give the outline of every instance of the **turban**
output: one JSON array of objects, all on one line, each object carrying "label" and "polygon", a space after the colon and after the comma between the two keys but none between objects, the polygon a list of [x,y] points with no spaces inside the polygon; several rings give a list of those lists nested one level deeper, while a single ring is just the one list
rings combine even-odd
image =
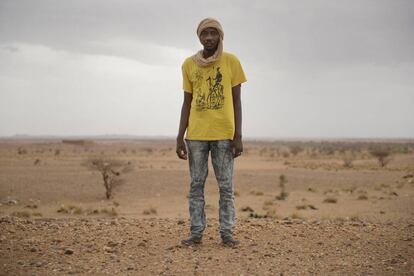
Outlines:
[{"label": "turban", "polygon": [[221,25],[216,19],[212,18],[207,18],[202,20],[199,24],[197,28],[197,34],[199,38],[200,36],[202,31],[208,28],[215,28],[218,32],[220,37],[219,38],[218,46],[216,52],[211,56],[207,58],[203,58],[203,50],[198,51],[193,57],[194,61],[200,66],[202,67],[206,67],[212,64],[217,61],[220,57],[223,51],[223,42],[224,34],[223,29]]}]

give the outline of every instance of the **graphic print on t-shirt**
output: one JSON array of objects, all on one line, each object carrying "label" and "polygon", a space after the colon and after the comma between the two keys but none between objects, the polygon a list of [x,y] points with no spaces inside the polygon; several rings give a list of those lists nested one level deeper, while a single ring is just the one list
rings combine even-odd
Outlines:
[{"label": "graphic print on t-shirt", "polygon": [[[210,76],[205,80],[208,86],[208,96],[200,88],[196,90],[196,100],[195,100],[197,111],[204,111],[209,109],[214,110],[223,108],[224,104],[224,88],[221,82],[222,80],[222,75],[220,71],[220,67],[217,67],[214,77]],[[202,70],[195,71],[195,77],[196,81],[203,81]]]}]

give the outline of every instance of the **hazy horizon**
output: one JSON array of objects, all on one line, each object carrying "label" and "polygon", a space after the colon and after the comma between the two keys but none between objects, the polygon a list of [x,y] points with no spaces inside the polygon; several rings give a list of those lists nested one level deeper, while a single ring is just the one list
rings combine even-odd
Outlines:
[{"label": "hazy horizon", "polygon": [[253,4],[247,1],[179,1],[103,1],[1,0],[0,5],[0,132],[0,137],[9,137],[17,134],[71,136],[118,135],[175,137],[177,132],[183,93],[181,86],[181,65],[184,59],[201,48],[195,32],[198,22],[208,16],[216,17],[222,23],[224,30],[224,50],[236,54],[241,62],[248,80],[242,87],[243,121],[243,136],[269,138],[414,138],[414,2],[406,0],[389,1],[357,0],[334,2],[326,0],[308,1],[261,1]]}]

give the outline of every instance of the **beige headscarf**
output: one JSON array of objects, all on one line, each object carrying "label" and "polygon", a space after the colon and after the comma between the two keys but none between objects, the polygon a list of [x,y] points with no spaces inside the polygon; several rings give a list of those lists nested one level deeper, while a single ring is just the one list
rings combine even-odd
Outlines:
[{"label": "beige headscarf", "polygon": [[197,30],[197,34],[199,38],[201,34],[201,33],[204,29],[212,27],[213,28],[217,29],[217,32],[218,30],[220,36],[218,46],[216,52],[211,56],[206,59],[203,56],[203,50],[198,51],[195,55],[191,56],[197,64],[198,65],[202,67],[206,67],[212,64],[219,59],[223,51],[223,44],[224,34],[223,29],[221,25],[216,19],[212,18],[204,18],[199,24]]}]

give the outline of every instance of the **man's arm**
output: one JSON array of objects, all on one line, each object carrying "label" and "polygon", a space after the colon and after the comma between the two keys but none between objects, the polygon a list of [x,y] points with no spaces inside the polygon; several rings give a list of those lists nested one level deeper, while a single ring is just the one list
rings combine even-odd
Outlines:
[{"label": "man's arm", "polygon": [[192,95],[192,93],[184,92],[184,99],[181,111],[179,130],[178,132],[176,146],[176,150],[177,156],[181,159],[187,160],[187,152],[186,147],[184,141],[184,135],[188,125],[188,121],[191,107]]},{"label": "man's arm", "polygon": [[242,117],[241,92],[241,84],[238,85],[233,87],[232,88],[233,106],[234,110],[235,128],[235,132],[233,140],[233,154],[234,158],[240,156],[243,151],[242,136]]}]

